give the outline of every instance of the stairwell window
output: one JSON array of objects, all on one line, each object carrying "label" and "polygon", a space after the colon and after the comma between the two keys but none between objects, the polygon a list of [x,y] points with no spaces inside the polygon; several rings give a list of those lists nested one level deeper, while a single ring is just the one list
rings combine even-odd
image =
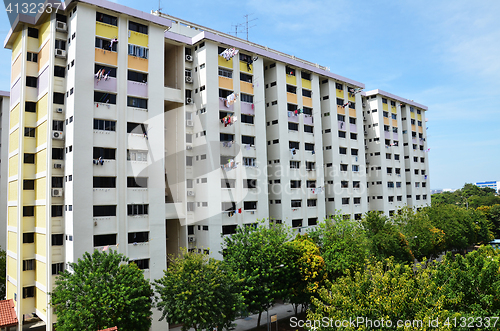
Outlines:
[{"label": "stairwell window", "polygon": [[38,29],[34,28],[28,27],[28,37],[37,38],[39,37],[39,33]]},{"label": "stairwell window", "polygon": [[[128,47],[128,55],[134,56],[146,59],[148,59],[149,55],[149,49],[140,46],[129,44]],[[113,44],[116,45],[116,44],[117,43]]]},{"label": "stairwell window", "polygon": [[27,76],[26,79],[26,86],[29,87],[37,88],[37,77]]},{"label": "stairwell window", "polygon": [[27,52],[27,61],[34,62],[38,62],[38,54],[36,53]]}]

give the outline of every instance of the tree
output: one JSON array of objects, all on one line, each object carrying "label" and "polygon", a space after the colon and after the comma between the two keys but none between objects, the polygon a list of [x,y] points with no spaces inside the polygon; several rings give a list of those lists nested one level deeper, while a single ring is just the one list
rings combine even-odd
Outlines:
[{"label": "tree", "polygon": [[383,260],[390,257],[394,257],[395,260],[399,262],[413,262],[414,258],[406,238],[391,221],[388,217],[379,212],[373,211],[367,213],[361,222],[367,237],[369,250],[372,255],[379,260]]},{"label": "tree", "polygon": [[153,292],[149,283],[144,277],[143,273],[134,263],[126,264],[129,260],[122,255],[112,251],[108,253],[95,250],[93,254],[85,252],[83,258],[74,263],[70,263],[70,268],[74,271],[65,270],[56,278],[55,287],[51,295],[51,303],[57,316],[56,330],[86,330],[93,331],[117,326],[119,330],[149,330],[151,323],[151,312]]},{"label": "tree", "polygon": [[326,277],[326,273],[324,268],[325,264],[323,259],[320,255],[320,251],[318,247],[307,234],[301,236],[299,233],[294,240],[286,243],[285,246],[287,250],[288,261],[286,262],[288,273],[287,275],[289,292],[287,296],[289,301],[293,304],[296,316],[298,312],[298,306],[302,304],[303,310],[308,308],[312,295],[314,295]]},{"label": "tree", "polygon": [[487,219],[491,222],[492,226],[492,231],[495,237],[496,238],[500,238],[500,204],[494,204],[496,205],[488,206],[481,206],[476,209],[478,211],[483,213]]},{"label": "tree", "polygon": [[262,224],[255,228],[250,226],[238,227],[235,233],[229,236],[224,236],[223,243],[223,251],[224,261],[228,264],[230,268],[238,273],[238,277],[243,279],[245,305],[249,311],[259,313],[257,325],[260,326],[262,312],[271,307],[277,298],[283,298],[287,290],[285,280],[287,276],[287,268],[284,264],[286,261],[286,251],[283,245],[291,238],[287,228],[279,224],[271,225],[267,227]]},{"label": "tree", "polygon": [[342,219],[339,214],[333,218],[324,220],[319,223],[316,229],[310,232],[310,237],[313,238],[320,248],[321,255],[325,262],[325,268],[329,278],[332,281],[338,277],[348,274],[348,270],[355,272],[360,270],[364,267],[367,250],[367,243],[365,234],[359,223],[355,221]]},{"label": "tree", "polygon": [[6,295],[6,251],[0,249],[0,300],[1,300],[5,299]]},{"label": "tree", "polygon": [[217,328],[221,331],[224,327],[227,331],[243,307],[243,297],[241,293],[241,282],[225,263],[211,258],[204,254],[192,253],[184,251],[179,257],[173,259],[172,264],[161,279],[155,281],[155,288],[160,297],[156,307],[162,312],[161,320],[165,319],[169,323],[174,324],[183,323],[182,330],[185,331],[191,328],[197,330]]}]

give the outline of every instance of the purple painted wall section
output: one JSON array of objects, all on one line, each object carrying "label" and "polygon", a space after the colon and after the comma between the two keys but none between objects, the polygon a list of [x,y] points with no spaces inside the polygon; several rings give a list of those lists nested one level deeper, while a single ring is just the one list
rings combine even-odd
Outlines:
[{"label": "purple painted wall section", "polygon": [[244,114],[251,115],[255,115],[255,111],[256,110],[252,109],[253,103],[241,102],[241,113]]},{"label": "purple painted wall section", "polygon": [[304,124],[307,124],[312,125],[313,123],[313,117],[308,115],[306,115],[308,116],[304,115]]},{"label": "purple painted wall section", "polygon": [[94,78],[94,89],[101,90],[109,92],[117,92],[117,79],[109,76],[108,80],[105,80],[101,79],[101,82]]},{"label": "purple painted wall section", "polygon": [[385,139],[391,139],[391,135],[390,132],[384,131],[385,137]]},{"label": "purple painted wall section", "polygon": [[38,81],[38,93],[37,95],[39,99],[42,95],[43,94],[47,92],[49,81],[49,69],[48,71],[49,66],[48,65],[40,75],[39,74]]},{"label": "purple painted wall section", "polygon": [[226,108],[224,101],[227,100],[223,98],[219,98],[219,110],[223,110],[230,111],[234,112],[234,104],[227,107]]},{"label": "purple painted wall section", "polygon": [[130,95],[138,96],[143,97],[148,97],[148,85],[144,83],[141,83],[133,81],[127,81],[127,93]]},{"label": "purple painted wall section", "polygon": [[357,133],[357,125],[355,124],[350,124],[350,132],[355,133]]},{"label": "purple painted wall section", "polygon": [[289,117],[288,118],[288,122],[297,123],[299,123],[299,119],[298,116],[291,116]]},{"label": "purple painted wall section", "polygon": [[11,88],[10,97],[10,104],[11,106],[15,104],[16,104],[20,97],[21,79],[20,77],[14,84]]},{"label": "purple painted wall section", "polygon": [[399,140],[398,137],[398,133],[393,133],[393,139],[395,140]]},{"label": "purple painted wall section", "polygon": [[338,121],[338,129],[341,130],[346,130],[347,128],[346,124],[344,124],[346,123],[342,121]]},{"label": "purple painted wall section", "polygon": [[413,138],[412,141],[413,144],[416,144],[417,143],[417,139],[415,138]]},{"label": "purple painted wall section", "polygon": [[420,139],[419,142],[420,145],[424,145],[424,143],[423,139]]}]

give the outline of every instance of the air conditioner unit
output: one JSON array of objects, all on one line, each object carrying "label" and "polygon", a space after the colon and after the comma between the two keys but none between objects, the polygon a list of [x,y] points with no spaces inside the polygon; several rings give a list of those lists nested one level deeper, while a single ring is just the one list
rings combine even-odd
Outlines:
[{"label": "air conditioner unit", "polygon": [[53,168],[56,169],[62,169],[63,167],[64,166],[60,163],[54,163]]},{"label": "air conditioner unit", "polygon": [[64,133],[61,131],[53,131],[52,134],[53,139],[57,139],[61,140],[64,139]]},{"label": "air conditioner unit", "polygon": [[191,127],[195,126],[194,125],[193,121],[191,120],[186,120],[186,126]]},{"label": "air conditioner unit", "polygon": [[192,104],[193,102],[192,103],[192,98],[186,98],[186,104]]},{"label": "air conditioner unit", "polygon": [[192,146],[188,145],[186,146],[186,150],[191,150],[194,148]]},{"label": "air conditioner unit", "polygon": [[67,30],[67,24],[64,22],[57,21],[56,24],[56,30],[62,31],[66,32]]},{"label": "air conditioner unit", "polygon": [[187,196],[195,196],[195,192],[193,191],[187,191]]},{"label": "air conditioner unit", "polygon": [[63,193],[63,189],[61,188],[53,188],[52,191],[52,197],[62,197]]},{"label": "air conditioner unit", "polygon": [[188,76],[186,76],[185,79],[186,83],[192,83],[193,81],[192,77]]},{"label": "air conditioner unit", "polygon": [[55,56],[57,57],[66,59],[67,55],[67,52],[64,50],[60,49],[56,49],[55,52]]},{"label": "air conditioner unit", "polygon": [[188,237],[188,242],[192,243],[196,242],[196,238],[194,237]]},{"label": "air conditioner unit", "polygon": [[186,55],[185,57],[186,61],[191,62],[193,61],[193,59],[192,55]]},{"label": "air conditioner unit", "polygon": [[63,109],[61,108],[56,108],[56,112],[58,113],[62,113],[63,111]]}]

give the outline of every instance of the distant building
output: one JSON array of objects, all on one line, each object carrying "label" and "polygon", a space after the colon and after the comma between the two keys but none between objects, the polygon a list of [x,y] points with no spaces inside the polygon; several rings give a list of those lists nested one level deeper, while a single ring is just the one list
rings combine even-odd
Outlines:
[{"label": "distant building", "polygon": [[475,185],[482,188],[487,187],[491,188],[495,190],[495,192],[499,193],[500,185],[500,181],[488,181],[484,182],[479,182],[475,183]]}]

